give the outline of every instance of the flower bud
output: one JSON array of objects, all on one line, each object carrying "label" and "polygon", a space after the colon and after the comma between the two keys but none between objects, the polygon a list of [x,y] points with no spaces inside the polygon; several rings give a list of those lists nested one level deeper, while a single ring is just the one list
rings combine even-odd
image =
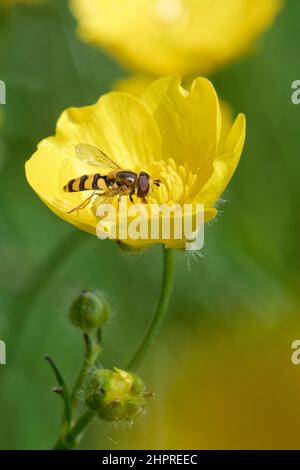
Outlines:
[{"label": "flower bud", "polygon": [[101,369],[95,372],[87,389],[85,399],[87,407],[97,412],[98,416],[104,420],[109,422],[126,421],[130,421],[142,414],[145,408],[145,400],[146,396],[144,382],[136,375],[114,367],[115,370]]},{"label": "flower bud", "polygon": [[99,291],[95,291],[91,292],[83,290],[77,298],[75,299],[70,308],[70,319],[72,323],[76,326],[80,328],[87,333],[96,328],[100,328],[107,320],[109,316],[109,306],[105,300],[103,296]]}]

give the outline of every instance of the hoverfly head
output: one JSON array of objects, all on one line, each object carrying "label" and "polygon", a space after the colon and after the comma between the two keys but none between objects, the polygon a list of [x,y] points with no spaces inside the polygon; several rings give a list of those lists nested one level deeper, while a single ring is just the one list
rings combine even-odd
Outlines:
[{"label": "hoverfly head", "polygon": [[140,198],[145,198],[148,194],[150,190],[150,179],[151,179],[149,174],[145,172],[141,172],[140,174],[139,172],[137,183],[137,196]]}]

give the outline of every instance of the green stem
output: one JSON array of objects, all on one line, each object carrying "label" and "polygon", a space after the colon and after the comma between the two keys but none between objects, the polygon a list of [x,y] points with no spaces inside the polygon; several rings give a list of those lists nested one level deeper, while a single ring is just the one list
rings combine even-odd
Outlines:
[{"label": "green stem", "polygon": [[70,434],[72,439],[73,440],[77,440],[76,439],[84,430],[91,421],[95,415],[95,412],[91,410],[86,410],[79,418],[78,420],[71,430]]},{"label": "green stem", "polygon": [[97,339],[93,342],[90,337],[86,334],[84,335],[85,347],[85,356],[84,361],[76,381],[72,393],[72,399],[71,397],[73,412],[75,414],[78,406],[79,398],[79,393],[82,388],[86,378],[88,374],[89,369],[93,366],[102,350],[101,343],[101,336],[100,332],[97,332]]},{"label": "green stem", "polygon": [[[145,356],[148,350],[156,340],[159,334],[166,316],[170,298],[172,292],[174,275],[174,250],[164,248],[164,264],[161,293],[155,313],[142,343],[129,364],[126,370],[134,370],[138,367]],[[84,362],[77,379],[71,396],[72,412],[73,417],[78,407],[78,393],[84,384],[89,368],[95,363],[102,349],[101,344],[101,331],[97,331],[96,339],[92,340],[88,335],[84,335],[85,345],[86,349]],[[63,427],[64,431],[61,435],[54,448],[55,450],[70,449],[74,449],[78,443],[78,438],[93,418],[96,412],[87,409],[78,419],[73,426]]]},{"label": "green stem", "polygon": [[95,415],[95,412],[90,410],[86,410],[79,418],[72,428],[68,431],[66,435],[58,440],[53,449],[54,450],[66,450],[66,449],[70,450],[75,448],[77,444],[77,439],[91,421]]},{"label": "green stem", "polygon": [[153,318],[150,324],[144,339],[139,348],[133,357],[126,369],[133,371],[137,369],[151,346],[155,343],[160,332],[167,313],[170,297],[172,292],[174,275],[174,250],[164,248],[164,264],[162,284],[161,292],[158,304]]},{"label": "green stem", "polygon": [[58,368],[50,356],[46,356],[45,358],[49,364],[53,371],[58,383],[59,387],[54,389],[55,392],[59,394],[62,398],[64,403],[65,411],[62,425],[62,429],[65,430],[70,426],[72,417],[71,401],[69,391],[64,379]]},{"label": "green stem", "polygon": [[[83,387],[85,381],[90,368],[96,361],[102,349],[101,344],[101,333],[98,329],[95,340],[86,334],[84,335],[85,347],[85,358],[76,381],[71,396],[69,393],[63,378],[55,364],[50,358],[46,357],[54,372],[58,381],[60,387],[58,390],[65,402],[65,412],[61,427],[59,439],[58,440],[54,447],[55,450],[74,449],[78,443],[78,437],[94,416],[94,412],[86,410],[72,426],[72,423],[77,414],[79,402],[79,392]],[[64,394],[64,389],[67,392]]]}]

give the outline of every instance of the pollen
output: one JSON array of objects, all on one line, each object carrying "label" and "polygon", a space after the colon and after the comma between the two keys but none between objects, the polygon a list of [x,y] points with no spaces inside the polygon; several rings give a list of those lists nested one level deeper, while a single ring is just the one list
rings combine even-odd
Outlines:
[{"label": "pollen", "polygon": [[189,202],[192,198],[195,192],[197,180],[197,175],[195,174],[184,165],[176,163],[173,159],[170,158],[165,161],[163,160],[154,162],[152,172],[153,175],[157,175],[161,181],[161,185],[160,188],[155,189],[152,195],[152,199],[159,203],[180,203]]}]

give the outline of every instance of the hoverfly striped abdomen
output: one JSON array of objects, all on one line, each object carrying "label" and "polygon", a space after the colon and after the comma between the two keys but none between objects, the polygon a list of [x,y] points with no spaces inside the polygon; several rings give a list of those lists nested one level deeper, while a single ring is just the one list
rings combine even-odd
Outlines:
[{"label": "hoverfly striped abdomen", "polygon": [[110,182],[107,176],[103,176],[98,173],[91,175],[84,175],[78,178],[70,180],[64,187],[63,190],[66,192],[77,192],[91,190],[106,190],[110,183]]}]

